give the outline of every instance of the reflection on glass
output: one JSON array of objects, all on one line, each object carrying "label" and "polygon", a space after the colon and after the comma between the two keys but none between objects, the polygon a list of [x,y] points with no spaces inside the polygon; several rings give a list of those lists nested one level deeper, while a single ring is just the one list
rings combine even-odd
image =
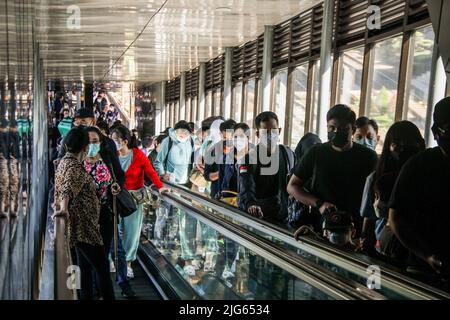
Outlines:
[{"label": "reflection on glass", "polygon": [[242,82],[237,82],[239,83],[236,83],[232,90],[233,102],[232,111],[233,109],[232,115],[233,119],[237,122],[241,122],[242,108]]},{"label": "reflection on glass", "polygon": [[[34,232],[37,226],[29,229],[30,210],[31,154],[33,146],[32,135],[32,100],[28,91],[4,90],[4,86],[0,84],[0,300],[7,300],[28,299],[28,294],[25,289],[20,291],[28,285],[29,265],[34,257],[34,251],[29,251],[28,246],[34,238]],[[17,83],[13,84],[18,87],[24,87],[25,83]],[[36,158],[44,159],[45,154],[40,154]],[[44,121],[39,130],[48,124]],[[51,116],[48,123],[53,123]],[[45,172],[41,171],[42,177]]]},{"label": "reflection on glass", "polygon": [[320,72],[320,60],[319,60],[314,63],[313,74],[313,83],[314,89],[313,87],[312,104],[312,114],[310,124],[310,132],[317,133],[317,116],[319,104],[319,94]]},{"label": "reflection on glass", "polygon": [[255,85],[255,81],[256,80],[252,79],[248,81],[247,80],[245,87],[245,105],[244,122],[246,122],[250,128],[253,128],[254,124],[254,113]]},{"label": "reflection on glass", "polygon": [[148,215],[144,224],[144,233],[161,254],[175,267],[178,272],[202,298],[207,299],[245,300],[266,299],[312,300],[321,299],[332,299],[324,293],[292,275],[249,249],[223,235],[211,227],[197,220],[194,216],[166,203],[162,203],[154,215]]},{"label": "reflection on glass", "polygon": [[205,105],[205,118],[207,118],[211,116],[212,114],[212,103],[213,95],[212,91],[208,91],[206,96]]},{"label": "reflection on glass", "polygon": [[377,151],[380,152],[384,142],[384,138],[389,127],[394,123],[400,63],[402,40],[402,36],[398,36],[378,43],[373,48],[369,71],[368,91],[367,114],[377,122],[379,126],[380,142],[378,144]]},{"label": "reflection on glass", "polygon": [[425,125],[427,110],[430,78],[432,62],[432,55],[435,35],[432,26],[429,26],[415,31],[411,39],[411,48],[409,62],[409,73],[407,78],[404,111],[405,118],[411,121],[417,125],[423,136],[425,132]]},{"label": "reflection on glass", "polygon": [[272,109],[278,116],[280,128],[284,126],[285,112],[286,103],[287,83],[287,77],[288,73],[286,68],[277,72],[274,77],[273,81],[273,102]]},{"label": "reflection on glass", "polygon": [[219,89],[215,91],[214,96],[214,115],[217,116],[222,115],[221,111],[222,103],[222,94],[221,89]]},{"label": "reflection on glass", "polygon": [[361,89],[363,65],[364,53],[364,47],[362,47],[342,52],[339,62],[339,70],[337,103],[345,104],[352,108],[354,111],[359,109]]},{"label": "reflection on glass", "polygon": [[304,133],[305,125],[306,105],[308,78],[308,64],[304,64],[294,69],[292,73],[292,79],[293,83],[292,88],[292,94],[293,96],[291,100],[293,104],[292,107],[292,118],[290,128],[291,126],[291,140],[290,144],[292,148],[295,148],[297,144],[300,140]]}]

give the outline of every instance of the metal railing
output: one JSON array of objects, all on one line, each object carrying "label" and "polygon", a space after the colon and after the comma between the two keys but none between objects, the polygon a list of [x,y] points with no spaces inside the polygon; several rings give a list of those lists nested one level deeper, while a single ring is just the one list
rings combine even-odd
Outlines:
[{"label": "metal railing", "polygon": [[160,196],[162,200],[185,211],[199,221],[211,227],[222,234],[226,237],[246,247],[250,250],[301,280],[320,290],[334,299],[347,300],[383,300],[387,298],[382,295],[350,279],[347,279],[330,271],[323,267],[309,261],[299,255],[294,255],[284,250],[275,244],[268,240],[249,232],[241,226],[230,223],[229,221],[205,210],[197,207],[190,204],[182,198],[170,193]]},{"label": "metal railing", "polygon": [[[188,189],[174,185],[170,183],[165,183],[167,187],[171,188],[174,194],[178,194],[183,201],[191,201],[206,207],[228,218],[228,223],[237,222],[242,224],[260,233],[287,244],[300,251],[305,252],[337,266],[361,277],[367,278],[368,274],[367,271],[369,266],[374,265],[379,265],[384,288],[394,291],[409,299],[424,300],[450,299],[450,294],[411,278],[404,274],[393,270],[390,266],[380,261],[365,259],[357,255],[339,249],[323,242],[304,237],[300,237],[300,242],[295,240],[292,233],[288,231],[262,220],[258,220],[246,213],[219,201],[211,199]],[[247,228],[245,233],[249,233]]]}]

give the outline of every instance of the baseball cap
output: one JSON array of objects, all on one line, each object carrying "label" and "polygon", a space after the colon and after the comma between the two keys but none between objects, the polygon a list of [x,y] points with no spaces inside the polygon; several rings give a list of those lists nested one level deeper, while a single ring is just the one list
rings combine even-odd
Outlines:
[{"label": "baseball cap", "polygon": [[351,216],[347,212],[341,211],[335,211],[333,212],[329,212],[325,214],[324,213],[322,228],[325,230],[337,230],[348,229],[352,227],[352,223]]},{"label": "baseball cap", "polygon": [[94,118],[95,116],[93,111],[87,108],[81,108],[76,111],[74,118]]}]

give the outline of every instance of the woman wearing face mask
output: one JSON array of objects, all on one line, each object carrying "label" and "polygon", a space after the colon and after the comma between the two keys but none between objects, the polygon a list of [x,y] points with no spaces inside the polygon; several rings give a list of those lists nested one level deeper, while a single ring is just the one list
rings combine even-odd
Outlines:
[{"label": "woman wearing face mask", "polygon": [[[89,175],[94,179],[97,195],[100,201],[101,206],[99,222],[100,230],[107,256],[109,255],[112,245],[114,230],[114,215],[112,210],[113,206],[113,195],[117,195],[121,188],[118,182],[114,182],[114,177],[112,173],[113,165],[111,160],[113,156],[108,148],[101,148],[101,144],[105,138],[97,127],[87,127],[87,131],[89,135],[89,147],[87,157],[83,162],[83,166]],[[122,290],[122,295],[127,298],[136,296],[127,279],[127,269],[126,262],[120,239],[119,239],[118,263],[116,277],[117,282]]]},{"label": "woman wearing face mask", "polygon": [[157,174],[153,168],[145,154],[136,147],[136,142],[129,129],[124,126],[118,126],[112,130],[111,136],[115,143],[119,154],[119,158],[122,168],[125,172],[125,183],[124,187],[132,194],[136,201],[138,210],[131,215],[122,219],[121,220],[119,229],[123,232],[123,245],[126,252],[126,258],[128,266],[128,277],[133,278],[134,276],[133,271],[131,267],[131,263],[136,260],[136,257],[143,220],[143,204],[146,199],[146,190],[144,186],[144,174],[147,176],[160,192],[167,191],[164,187]]},{"label": "woman wearing face mask", "polygon": [[98,281],[100,292],[104,299],[114,299],[114,293],[109,272],[109,265],[101,234],[99,228],[100,202],[97,196],[95,183],[91,176],[87,173],[82,164],[89,150],[89,136],[84,127],[78,127],[71,130],[65,139],[66,153],[60,162],[55,175],[55,216],[62,216],[68,218],[67,234],[70,247],[75,249],[77,260],[76,264],[81,268],[81,299],[93,300],[92,287],[92,271],[95,271]]},{"label": "woman wearing face mask", "polygon": [[[425,142],[419,130],[416,125],[409,121],[401,121],[393,124],[389,129],[386,135],[381,155],[375,172],[368,176],[365,185],[360,212],[362,217],[364,217],[363,228],[361,239],[362,248],[370,254],[375,252],[375,244],[378,239],[380,242],[380,246],[389,246],[386,242],[387,236],[381,240],[382,230],[391,234],[389,226],[385,227],[388,218],[387,195],[380,202],[380,194],[386,194],[390,195],[393,185],[386,190],[386,186],[382,191],[375,192],[374,187],[375,183],[382,178],[391,175],[390,179],[394,181],[404,164],[412,157],[425,149]],[[397,241],[390,236],[391,241]]]}]

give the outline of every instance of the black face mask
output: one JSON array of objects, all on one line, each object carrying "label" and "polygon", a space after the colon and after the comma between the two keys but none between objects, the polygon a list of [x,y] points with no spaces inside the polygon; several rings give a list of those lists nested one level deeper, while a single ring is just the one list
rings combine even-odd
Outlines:
[{"label": "black face mask", "polygon": [[450,159],[450,125],[448,129],[444,129],[440,126],[439,126],[435,123],[432,127],[432,131],[436,138],[438,146],[444,151],[446,156]]},{"label": "black face mask", "polygon": [[348,144],[350,142],[349,137],[349,128],[344,128],[346,129],[339,129],[335,132],[328,132],[328,140],[335,146],[339,148],[341,148]]},{"label": "black face mask", "polygon": [[439,138],[437,142],[440,148],[441,147],[443,149],[447,157],[450,157],[450,137],[446,136],[439,136]]},{"label": "black face mask", "polygon": [[397,148],[393,151],[392,152],[392,156],[398,163],[400,167],[404,165],[409,159],[415,155],[420,152],[420,148],[416,146],[402,146],[398,148]]}]

